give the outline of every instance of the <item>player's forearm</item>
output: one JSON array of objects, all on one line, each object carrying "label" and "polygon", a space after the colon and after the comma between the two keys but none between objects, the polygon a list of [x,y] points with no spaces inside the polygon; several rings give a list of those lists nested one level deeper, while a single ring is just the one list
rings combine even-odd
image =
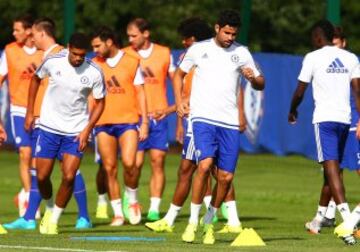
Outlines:
[{"label": "player's forearm", "polygon": [[351,80],[352,92],[355,98],[355,102],[357,111],[360,115],[360,79],[358,78]]},{"label": "player's forearm", "polygon": [[185,73],[179,68],[176,69],[173,80],[173,84],[174,94],[176,106],[178,106],[181,104],[182,100],[182,95],[183,79],[185,75]]},{"label": "player's forearm", "polygon": [[34,110],[34,105],[36,97],[39,87],[41,79],[36,75],[33,75],[29,89],[28,96],[27,112],[30,114],[33,114]]},{"label": "player's forearm", "polygon": [[292,99],[290,109],[290,113],[292,113],[296,112],[297,108],[301,103],[303,99],[304,95],[307,85],[306,83],[300,82],[299,81],[297,88],[294,93]]},{"label": "player's forearm", "polygon": [[90,115],[89,121],[87,126],[87,130],[91,131],[94,127],[96,123],[99,119],[104,109],[105,105],[105,98],[101,98],[103,99],[97,99],[95,100],[93,109],[91,114]]},{"label": "player's forearm", "polygon": [[166,115],[170,114],[176,111],[176,105],[174,104],[172,105],[168,107],[167,106],[166,112],[165,110]]},{"label": "player's forearm", "polygon": [[251,80],[251,86],[256,90],[263,90],[265,87],[265,81],[264,77],[260,75],[261,76],[256,77],[252,82]]},{"label": "player's forearm", "polygon": [[0,88],[2,87],[4,80],[5,82],[6,77],[7,76],[0,75]]},{"label": "player's forearm", "polygon": [[141,85],[136,88],[137,90],[137,97],[139,106],[142,119],[142,123],[148,123],[147,111],[146,100],[145,91],[143,85]]}]

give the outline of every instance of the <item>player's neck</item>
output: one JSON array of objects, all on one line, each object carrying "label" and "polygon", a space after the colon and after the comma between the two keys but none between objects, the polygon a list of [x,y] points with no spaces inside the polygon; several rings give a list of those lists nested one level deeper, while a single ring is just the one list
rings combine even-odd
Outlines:
[{"label": "player's neck", "polygon": [[29,48],[33,48],[34,47],[34,43],[32,39],[30,37],[29,40],[28,38],[22,46],[25,46]]},{"label": "player's neck", "polygon": [[141,50],[145,50],[149,49],[151,45],[151,41],[150,40],[146,40],[141,48],[138,49]]},{"label": "player's neck", "polygon": [[54,39],[50,39],[45,41],[44,42],[43,51],[46,51],[57,43],[56,42]]},{"label": "player's neck", "polygon": [[112,58],[116,56],[119,50],[117,47],[114,46],[110,48],[109,58]]}]

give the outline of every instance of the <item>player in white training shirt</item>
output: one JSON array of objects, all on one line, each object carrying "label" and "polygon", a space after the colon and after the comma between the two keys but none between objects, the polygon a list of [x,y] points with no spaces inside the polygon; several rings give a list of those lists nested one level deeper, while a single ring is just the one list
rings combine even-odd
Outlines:
[{"label": "player in white training shirt", "polygon": [[[345,198],[344,187],[340,177],[339,164],[342,160],[344,148],[350,125],[351,120],[350,99],[350,82],[355,92],[357,101],[360,96],[359,91],[359,79],[360,75],[359,66],[359,61],[355,55],[347,51],[334,46],[332,42],[334,35],[334,26],[328,21],[325,20],[315,23],[312,29],[312,43],[317,50],[310,52],[305,56],[300,74],[298,78],[299,82],[291,103],[290,113],[288,119],[290,123],[296,123],[297,117],[297,107],[301,102],[308,83],[312,82],[313,94],[315,105],[313,116],[313,120],[318,156],[318,162],[322,164],[324,168],[324,182],[320,199],[317,213],[313,221],[306,223],[305,228],[313,233],[319,233],[321,227],[320,223],[324,218],[328,203],[332,195],[341,215],[344,220],[348,219],[350,214],[350,210]],[[355,242],[354,238],[349,236],[345,238],[350,245]]]},{"label": "player in white training shirt", "polygon": [[223,201],[230,187],[233,178],[239,151],[239,138],[240,134],[239,119],[238,95],[240,87],[239,78],[241,74],[251,82],[255,89],[264,89],[264,80],[256,68],[252,57],[247,48],[234,42],[240,23],[240,16],[233,10],[222,11],[215,27],[216,35],[212,39],[197,43],[190,47],[179,67],[176,71],[174,79],[174,87],[177,111],[180,116],[186,114],[187,103],[182,101],[181,88],[185,74],[195,67],[190,98],[190,115],[198,165],[198,172],[195,177],[192,190],[191,213],[188,225],[182,237],[183,241],[188,242],[194,241],[198,223],[199,212],[203,198],[203,193],[207,179],[214,164],[217,166],[216,175],[217,182],[212,197],[211,203],[204,218],[204,244],[213,244],[215,241],[213,229],[211,222],[215,213]]},{"label": "player in white training shirt", "polygon": [[[49,206],[52,200],[52,189],[50,177],[56,156],[61,153],[63,162],[62,167],[63,177],[50,218],[46,213],[40,225],[40,232],[44,234],[58,234],[57,224],[60,216],[70,199],[74,185],[74,180],[76,173],[79,168],[83,152],[87,144],[88,138],[96,122],[102,113],[104,106],[105,89],[102,71],[90,60],[85,58],[86,50],[90,44],[88,38],[80,33],[76,33],[71,36],[68,49],[47,58],[37,70],[30,87],[28,108],[25,125],[29,129],[33,121],[34,102],[41,79],[49,77],[49,84],[42,103],[40,117],[40,130],[35,151],[39,191],[43,199],[47,200]],[[88,97],[91,92],[95,100],[92,115],[88,115]]]}]

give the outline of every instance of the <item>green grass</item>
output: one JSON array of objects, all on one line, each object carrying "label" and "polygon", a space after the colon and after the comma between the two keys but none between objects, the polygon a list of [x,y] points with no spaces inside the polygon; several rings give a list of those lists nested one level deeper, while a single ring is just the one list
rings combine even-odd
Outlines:
[{"label": "green grass", "polygon": [[[186,225],[189,214],[189,199],[186,203],[177,221],[174,233],[168,234],[158,234],[150,232],[143,225],[135,226],[126,225],[116,228],[109,227],[108,222],[95,220],[94,214],[96,202],[95,176],[97,167],[93,162],[93,153],[87,153],[82,163],[81,170],[87,182],[87,188],[89,203],[89,210],[95,227],[91,230],[79,231],[74,230],[77,212],[75,203],[72,199],[60,221],[60,235],[48,237],[41,235],[36,231],[10,231],[9,234],[0,236],[0,245],[29,246],[80,249],[105,251],[109,250],[116,251],[216,251],[224,250],[229,251],[359,251],[359,245],[352,247],[346,247],[341,240],[335,238],[331,229],[323,229],[321,235],[311,235],[304,231],[304,222],[312,218],[316,210],[322,178],[322,174],[317,163],[297,156],[283,157],[278,157],[270,155],[241,155],[238,168],[236,172],[235,184],[238,209],[243,226],[254,228],[266,243],[267,247],[241,248],[233,248],[229,245],[237,235],[217,235],[216,245],[210,246],[201,245],[201,236],[200,231],[195,244],[184,244],[181,240],[181,235]],[[0,207],[0,222],[5,223],[17,219],[17,211],[11,201],[20,188],[17,169],[17,157],[15,153],[1,151],[0,156]],[[161,207],[163,215],[169,206],[176,182],[176,174],[180,155],[172,154],[168,156],[166,165],[167,183]],[[75,236],[126,236],[156,238],[165,238],[163,242],[130,242],[76,241],[69,239]],[[357,175],[349,172],[345,172],[345,180],[348,198],[352,209],[359,200],[359,179]],[[140,189],[140,200],[143,206],[143,212],[149,208],[148,181],[150,170],[147,162],[142,174]],[[57,166],[53,174],[53,182],[55,189],[59,184],[60,173]],[[15,251],[15,249],[4,248],[0,247],[0,251]],[[222,226],[221,222],[216,225],[219,230]],[[18,251],[28,251],[30,250],[16,249]]]}]

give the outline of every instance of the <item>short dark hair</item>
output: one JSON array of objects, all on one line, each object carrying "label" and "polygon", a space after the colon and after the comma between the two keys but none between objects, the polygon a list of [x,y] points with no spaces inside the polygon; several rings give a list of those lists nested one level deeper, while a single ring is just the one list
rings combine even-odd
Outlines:
[{"label": "short dark hair", "polygon": [[194,37],[196,41],[199,41],[211,38],[213,35],[213,31],[211,27],[202,19],[198,17],[191,17],[182,21],[179,25],[177,29],[179,33],[183,38],[187,38]]},{"label": "short dark hair", "polygon": [[217,24],[221,27],[228,25],[232,27],[240,27],[241,23],[241,19],[239,13],[234,10],[230,10],[230,9],[228,10],[224,10],[220,12],[218,19],[216,23]]},{"label": "short dark hair", "polygon": [[34,26],[38,29],[43,31],[49,36],[55,39],[55,33],[56,27],[55,22],[51,19],[47,17],[43,17],[36,20],[35,19]]},{"label": "short dark hair", "polygon": [[334,26],[330,21],[326,20],[321,20],[319,21],[318,21],[314,24],[313,25],[311,29],[312,32],[316,30],[316,29],[320,29],[322,31],[323,35],[328,41],[332,42],[334,35],[334,30],[335,32]]},{"label": "short dark hair", "polygon": [[15,21],[13,22],[18,22],[22,23],[22,24],[24,28],[24,29],[28,29],[31,28],[34,22],[34,18],[30,15],[28,14],[24,14],[26,15],[19,16],[13,20]]},{"label": "short dark hair", "polygon": [[335,26],[334,29],[334,38],[338,38],[342,40],[345,40],[346,38],[346,36],[342,27],[340,26]]},{"label": "short dark hair", "polygon": [[135,18],[131,20],[128,24],[128,26],[133,25],[135,25],[142,33],[147,30],[150,31],[151,27],[150,23],[146,20],[143,18]]},{"label": "short dark hair", "polygon": [[101,41],[105,41],[109,39],[111,39],[116,46],[118,47],[122,47],[122,45],[119,37],[120,37],[119,35],[115,34],[115,33],[110,27],[106,26],[99,26],[91,35],[91,39],[95,39],[95,38],[99,37]]},{"label": "short dark hair", "polygon": [[70,38],[69,43],[69,47],[80,49],[83,49],[88,50],[90,46],[90,42],[88,36],[87,37],[84,33],[76,32],[78,33],[73,33]]}]

